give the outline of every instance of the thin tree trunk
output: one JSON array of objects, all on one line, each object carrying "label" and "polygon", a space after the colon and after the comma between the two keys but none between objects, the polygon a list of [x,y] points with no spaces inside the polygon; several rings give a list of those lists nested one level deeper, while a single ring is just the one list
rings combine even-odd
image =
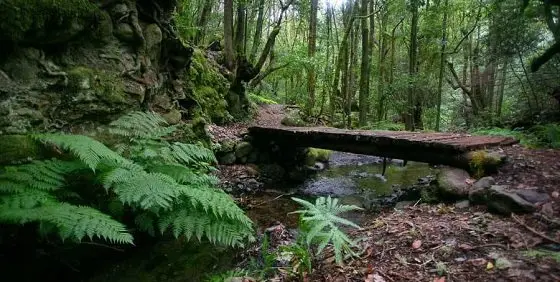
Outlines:
[{"label": "thin tree trunk", "polygon": [[[418,12],[419,0],[411,0],[412,10],[411,31],[410,38],[409,63],[409,75],[411,79],[416,77],[416,73],[417,47],[418,40],[417,36],[418,32],[418,19],[419,17]],[[415,89],[413,84],[409,85],[407,100],[407,104],[408,106],[406,110],[405,128],[408,130],[413,131],[415,130],[414,118],[415,106],[416,106],[415,99]]]},{"label": "thin tree trunk", "polygon": [[244,44],[245,38],[246,16],[246,5],[245,1],[238,1],[237,8],[237,18],[235,38],[235,50],[238,58],[244,57]]},{"label": "thin tree trunk", "polygon": [[444,12],[442,26],[442,39],[441,43],[440,62],[440,66],[438,82],[437,106],[437,110],[435,130],[440,132],[441,105],[442,103],[442,90],[443,80],[445,56],[445,51],[447,43],[447,33],[446,35],[447,27],[447,20],[448,14],[447,10],[448,6],[448,0],[444,0]]},{"label": "thin tree trunk", "polygon": [[[370,58],[369,41],[369,35],[368,17],[367,19],[368,11],[368,0],[361,0],[361,11],[362,17],[361,21],[362,41],[362,49],[361,64],[359,90],[359,125],[363,127],[366,123],[369,110],[369,90],[370,68],[371,62]],[[374,21],[374,19],[372,18],[369,20]]]},{"label": "thin tree trunk", "polygon": [[233,70],[234,66],[234,60],[233,37],[233,0],[224,0],[224,50],[226,62],[226,66],[229,70]]},{"label": "thin tree trunk", "polygon": [[508,62],[506,59],[502,67],[501,74],[501,80],[499,85],[498,94],[498,98],[496,104],[496,109],[497,117],[500,117],[502,108],[504,92],[505,88],[505,84],[507,76],[507,68]]},{"label": "thin tree trunk", "polygon": [[255,60],[258,49],[260,46],[262,38],[262,34],[264,18],[264,12],[265,0],[259,0],[258,9],[257,20],[253,42],[250,55],[249,57],[249,61],[252,62]]},{"label": "thin tree trunk", "polygon": [[318,0],[311,0],[311,11],[309,24],[308,45],[308,59],[311,61],[307,68],[308,83],[307,86],[308,98],[306,106],[307,115],[311,117],[313,109],[315,105],[315,91],[316,77],[314,63],[314,58],[316,51],[316,40],[317,34],[316,30],[317,24],[317,18]]},{"label": "thin tree trunk", "polygon": [[199,44],[204,40],[205,32],[205,28],[208,22],[208,20],[212,10],[212,8],[214,5],[214,0],[205,0],[203,8],[197,24],[198,29],[197,29],[194,41],[196,43],[194,44]]}]

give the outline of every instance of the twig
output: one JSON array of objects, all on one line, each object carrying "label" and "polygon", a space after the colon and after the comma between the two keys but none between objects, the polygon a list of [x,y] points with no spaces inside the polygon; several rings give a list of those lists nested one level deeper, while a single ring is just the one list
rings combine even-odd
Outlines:
[{"label": "twig", "polygon": [[516,216],[512,213],[511,212],[511,217],[519,224],[526,228],[526,229],[530,231],[536,235],[553,243],[558,244],[560,245],[560,241],[554,239],[546,235],[539,232],[531,227],[527,225],[523,222]]},{"label": "twig", "polygon": [[556,227],[560,226],[560,221],[550,218],[547,216],[541,213],[534,213],[534,216],[538,217],[538,218],[543,220],[552,225]]},{"label": "twig", "polygon": [[421,200],[421,198],[419,199],[418,200],[413,206],[414,207],[418,206],[417,205]]},{"label": "twig", "polygon": [[264,201],[260,203],[253,206],[253,207],[257,207],[271,202],[276,200],[284,196],[291,195],[294,193],[285,193],[287,194],[282,194],[270,200]]},{"label": "twig", "polygon": [[108,248],[119,252],[125,252],[123,251],[125,250],[121,249],[107,245],[93,242],[81,242],[81,244],[92,245],[102,247]]}]

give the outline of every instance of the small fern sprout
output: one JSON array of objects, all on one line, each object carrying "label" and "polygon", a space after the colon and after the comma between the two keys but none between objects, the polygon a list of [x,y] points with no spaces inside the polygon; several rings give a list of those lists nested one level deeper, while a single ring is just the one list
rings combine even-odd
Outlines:
[{"label": "small fern sprout", "polygon": [[320,254],[328,244],[332,244],[335,254],[335,259],[338,264],[342,264],[343,260],[343,255],[355,255],[352,249],[357,244],[344,232],[338,227],[342,225],[361,229],[361,227],[351,221],[338,216],[342,213],[355,210],[360,210],[362,209],[354,205],[343,205],[338,203],[338,199],[329,197],[321,197],[317,198],[314,204],[299,198],[291,198],[306,209],[296,211],[291,213],[296,213],[301,214],[301,221],[308,226],[308,230],[305,235],[305,241],[309,247],[314,243],[318,243],[317,254]]}]

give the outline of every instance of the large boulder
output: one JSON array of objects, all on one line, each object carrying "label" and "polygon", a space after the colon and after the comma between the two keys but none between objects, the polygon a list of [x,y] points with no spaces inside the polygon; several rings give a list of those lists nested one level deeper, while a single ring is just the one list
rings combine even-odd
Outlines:
[{"label": "large boulder", "polygon": [[471,178],[467,171],[456,168],[446,167],[441,169],[436,178],[438,186],[438,192],[442,198],[447,199],[460,199],[467,198],[469,194],[470,186],[467,180]]},{"label": "large boulder", "polygon": [[521,197],[514,191],[508,191],[508,186],[502,185],[493,185],[488,191],[487,197],[486,195],[487,201],[486,205],[490,211],[505,215],[508,215],[512,213],[518,213],[533,212],[536,208],[534,204],[528,201]]},{"label": "large boulder", "polygon": [[237,144],[235,150],[235,155],[237,158],[241,158],[248,157],[248,156],[251,152],[253,150],[253,146],[248,142],[241,142]]}]

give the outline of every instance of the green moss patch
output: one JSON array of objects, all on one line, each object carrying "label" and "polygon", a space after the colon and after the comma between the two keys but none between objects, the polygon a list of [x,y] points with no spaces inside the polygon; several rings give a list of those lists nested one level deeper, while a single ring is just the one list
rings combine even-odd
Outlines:
[{"label": "green moss patch", "polygon": [[118,75],[100,70],[93,69],[85,67],[75,67],[67,72],[68,76],[68,82],[67,93],[71,95],[79,93],[83,91],[92,90],[94,91],[96,96],[101,100],[111,103],[120,103],[125,102],[125,97],[124,88],[122,80]]}]

